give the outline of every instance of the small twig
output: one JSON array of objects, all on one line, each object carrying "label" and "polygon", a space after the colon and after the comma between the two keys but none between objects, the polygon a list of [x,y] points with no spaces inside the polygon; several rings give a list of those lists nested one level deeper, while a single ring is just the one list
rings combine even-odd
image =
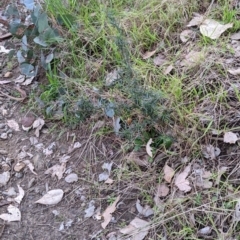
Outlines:
[{"label": "small twig", "polygon": [[0,36],[0,40],[4,40],[4,39],[12,37],[12,34],[11,33],[7,33],[5,34],[4,34]]},{"label": "small twig", "polygon": [[26,98],[19,98],[11,96],[7,94],[6,94],[0,90],[0,94],[1,94],[9,98],[10,99],[12,99],[18,101],[22,101]]},{"label": "small twig", "polygon": [[2,228],[0,234],[0,239],[2,236],[5,228],[5,224],[1,226],[3,227]]},{"label": "small twig", "polygon": [[9,23],[7,21],[0,18],[0,23],[8,27],[9,27]]},{"label": "small twig", "polygon": [[204,15],[208,15],[211,10],[212,7],[215,0],[212,0],[209,6]]},{"label": "small twig", "polygon": [[14,97],[5,93],[0,90],[0,94],[1,94],[11,99],[18,101],[23,101],[26,97],[26,92],[18,87],[13,87],[21,94],[22,98],[20,98]]},{"label": "small twig", "polygon": [[225,138],[219,137],[210,137],[212,136],[208,137],[212,140],[223,141],[224,139]]}]

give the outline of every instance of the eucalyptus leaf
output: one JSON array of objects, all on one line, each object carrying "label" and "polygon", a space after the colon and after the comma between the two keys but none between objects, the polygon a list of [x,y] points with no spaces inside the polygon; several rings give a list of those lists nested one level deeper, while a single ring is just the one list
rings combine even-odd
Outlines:
[{"label": "eucalyptus leaf", "polygon": [[55,30],[49,27],[42,33],[42,37],[45,41],[45,42],[49,43],[58,41],[59,38],[60,40],[58,32]]},{"label": "eucalyptus leaf", "polygon": [[28,49],[27,37],[25,34],[22,39],[22,49],[25,51],[29,50]]},{"label": "eucalyptus leaf", "polygon": [[13,22],[11,22],[10,25],[9,32],[13,34],[11,35],[13,35],[18,38],[22,38],[22,37],[24,34],[24,32],[26,28],[22,23],[19,23],[15,21]]},{"label": "eucalyptus leaf", "polygon": [[36,25],[38,21],[39,17],[41,13],[41,8],[38,4],[34,9],[32,13],[31,11],[31,14],[32,22]]},{"label": "eucalyptus leaf", "polygon": [[34,66],[30,64],[27,63],[23,63],[20,65],[21,73],[29,77],[31,77],[35,75],[35,72],[33,72],[34,68]]},{"label": "eucalyptus leaf", "polygon": [[48,17],[46,13],[42,13],[39,17],[37,24],[38,29],[39,33],[41,33],[48,28],[49,28],[48,21]]},{"label": "eucalyptus leaf", "polygon": [[11,4],[7,6],[5,13],[5,15],[9,17],[10,16],[12,16],[19,17],[19,13],[17,7],[14,5]]},{"label": "eucalyptus leaf", "polygon": [[111,118],[114,116],[114,109],[110,108],[106,108],[105,111],[106,115]]},{"label": "eucalyptus leaf", "polygon": [[54,56],[53,53],[50,53],[50,54],[46,56],[45,62],[48,63],[50,63],[53,59]]},{"label": "eucalyptus leaf", "polygon": [[109,117],[111,118],[114,117],[114,103],[111,102],[109,103],[108,104],[105,108],[105,114]]},{"label": "eucalyptus leaf", "polygon": [[27,57],[26,58],[27,62],[31,62],[34,61],[35,57],[34,51],[31,49],[26,52],[27,53]]},{"label": "eucalyptus leaf", "polygon": [[21,3],[25,5],[28,10],[33,10],[34,8],[34,4],[35,6],[34,0],[21,0]]},{"label": "eucalyptus leaf", "polygon": [[31,39],[39,35],[39,33],[36,27],[32,28],[27,28],[24,33],[25,36],[26,34],[26,36],[31,38]]},{"label": "eucalyptus leaf", "polygon": [[33,41],[38,44],[42,46],[46,47],[49,45],[40,37],[38,36],[34,38]]},{"label": "eucalyptus leaf", "polygon": [[14,56],[16,55],[16,51],[15,50],[11,50],[8,54],[8,56],[9,62],[13,57]]},{"label": "eucalyptus leaf", "polygon": [[45,110],[45,111],[48,116],[52,115],[53,111],[54,106],[53,108],[53,106],[48,106]]},{"label": "eucalyptus leaf", "polygon": [[23,51],[19,50],[17,52],[17,58],[19,63],[22,63],[26,61],[24,57],[22,56],[22,52]]}]

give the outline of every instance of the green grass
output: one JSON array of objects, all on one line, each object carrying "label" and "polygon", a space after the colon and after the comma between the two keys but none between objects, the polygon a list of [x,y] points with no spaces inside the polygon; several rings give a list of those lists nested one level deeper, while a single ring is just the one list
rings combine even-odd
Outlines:
[{"label": "green grass", "polygon": [[[191,15],[193,11],[197,9],[197,5],[195,1],[188,7],[180,5],[174,6],[156,1],[142,1],[137,3],[134,1],[121,1],[111,2],[107,5],[97,1],[89,1],[80,5],[73,1],[69,1],[67,5],[61,4],[61,1],[54,1],[46,1],[46,9],[50,16],[56,19],[60,16],[66,26],[65,33],[67,38],[72,40],[66,41],[61,50],[61,57],[60,62],[57,67],[67,74],[74,82],[75,86],[67,86],[75,91],[71,91],[71,96],[67,96],[70,105],[74,105],[81,98],[85,99],[87,95],[92,94],[92,101],[96,101],[102,98],[101,94],[96,94],[92,89],[98,89],[100,93],[104,91],[108,95],[104,99],[105,105],[113,103],[115,108],[116,114],[121,116],[124,122],[129,118],[135,118],[135,113],[140,111],[144,118],[149,118],[146,124],[157,119],[164,118],[166,112],[160,102],[164,95],[161,90],[161,86],[164,79],[160,70],[152,70],[152,62],[141,60],[141,56],[145,51],[149,51],[156,47],[160,50],[171,44],[172,38],[171,33],[180,29],[182,20],[185,15]],[[56,80],[53,84],[50,80],[50,89],[47,89],[42,95],[42,100],[47,103],[55,98],[55,102],[59,97],[59,88],[66,88],[66,83],[64,86]],[[106,89],[104,81],[107,73],[116,68],[122,69],[122,73],[121,80],[114,86]],[[74,27],[69,24],[71,18],[74,18],[78,31],[74,31]],[[128,108],[126,106],[125,99],[130,100]],[[68,115],[73,115],[70,111]],[[120,98],[116,99],[117,94]],[[63,63],[61,59],[65,59]]]}]

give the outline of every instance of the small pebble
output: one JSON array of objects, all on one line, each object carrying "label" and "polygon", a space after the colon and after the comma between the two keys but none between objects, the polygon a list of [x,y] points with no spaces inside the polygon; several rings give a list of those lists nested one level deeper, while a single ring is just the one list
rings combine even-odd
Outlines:
[{"label": "small pebble", "polygon": [[86,206],[86,204],[84,203],[82,203],[81,206],[82,207]]},{"label": "small pebble", "polygon": [[5,171],[10,171],[11,170],[11,166],[8,165],[10,164],[8,164],[4,162],[3,162],[1,167],[3,167],[1,168]]},{"label": "small pebble", "polygon": [[0,124],[0,129],[3,129],[6,125],[7,124],[1,123]]},{"label": "small pebble", "polygon": [[15,172],[15,177],[20,178],[24,177],[23,176],[23,173],[21,172],[17,172],[16,174]]},{"label": "small pebble", "polygon": [[6,140],[8,137],[7,133],[2,133],[0,136],[0,138]]},{"label": "small pebble", "polygon": [[4,75],[5,78],[11,78],[13,75],[13,73],[11,72],[6,72]]},{"label": "small pebble", "polygon": [[[29,194],[28,199],[32,200],[36,197],[30,195]],[[29,191],[33,191],[35,189],[29,189]],[[30,205],[29,204],[29,206],[30,206]],[[31,204],[31,206],[32,206],[32,205]]]}]

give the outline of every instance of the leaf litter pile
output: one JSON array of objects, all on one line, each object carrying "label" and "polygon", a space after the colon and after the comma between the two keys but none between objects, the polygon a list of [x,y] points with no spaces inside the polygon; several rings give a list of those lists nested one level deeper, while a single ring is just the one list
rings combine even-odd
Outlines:
[{"label": "leaf litter pile", "polygon": [[[239,186],[240,182],[239,145],[240,136],[239,117],[239,80],[240,32],[233,32],[234,26],[232,22],[225,23],[215,20],[212,12],[217,6],[211,3],[206,12],[199,14],[195,13],[178,34],[179,44],[176,54],[171,55],[171,51],[161,51],[157,48],[148,50],[141,54],[142,60],[151,62],[153,68],[159,68],[165,78],[166,93],[170,96],[166,104],[172,111],[174,116],[168,124],[164,125],[162,131],[167,131],[174,140],[171,146],[156,148],[156,139],[150,137],[147,141],[135,150],[128,149],[127,144],[119,135],[122,126],[121,117],[113,117],[109,111],[104,119],[92,121],[90,126],[82,126],[76,131],[61,126],[61,132],[55,130],[56,124],[31,111],[23,114],[20,109],[37,80],[22,75],[15,69],[11,72],[3,68],[0,79],[0,95],[1,99],[0,112],[0,146],[1,164],[0,183],[1,187],[0,210],[0,232],[2,239],[11,239],[16,235],[18,240],[29,235],[29,239],[137,239],[237,239],[240,234],[240,201]],[[106,87],[118,81],[120,68],[106,74]],[[6,48],[0,35],[0,58],[6,60],[10,49]],[[177,77],[182,80],[182,86],[171,85],[169,79]],[[98,134],[106,128],[111,128],[113,133],[106,136]],[[7,30],[0,24],[1,30],[0,34],[5,37]]]}]

